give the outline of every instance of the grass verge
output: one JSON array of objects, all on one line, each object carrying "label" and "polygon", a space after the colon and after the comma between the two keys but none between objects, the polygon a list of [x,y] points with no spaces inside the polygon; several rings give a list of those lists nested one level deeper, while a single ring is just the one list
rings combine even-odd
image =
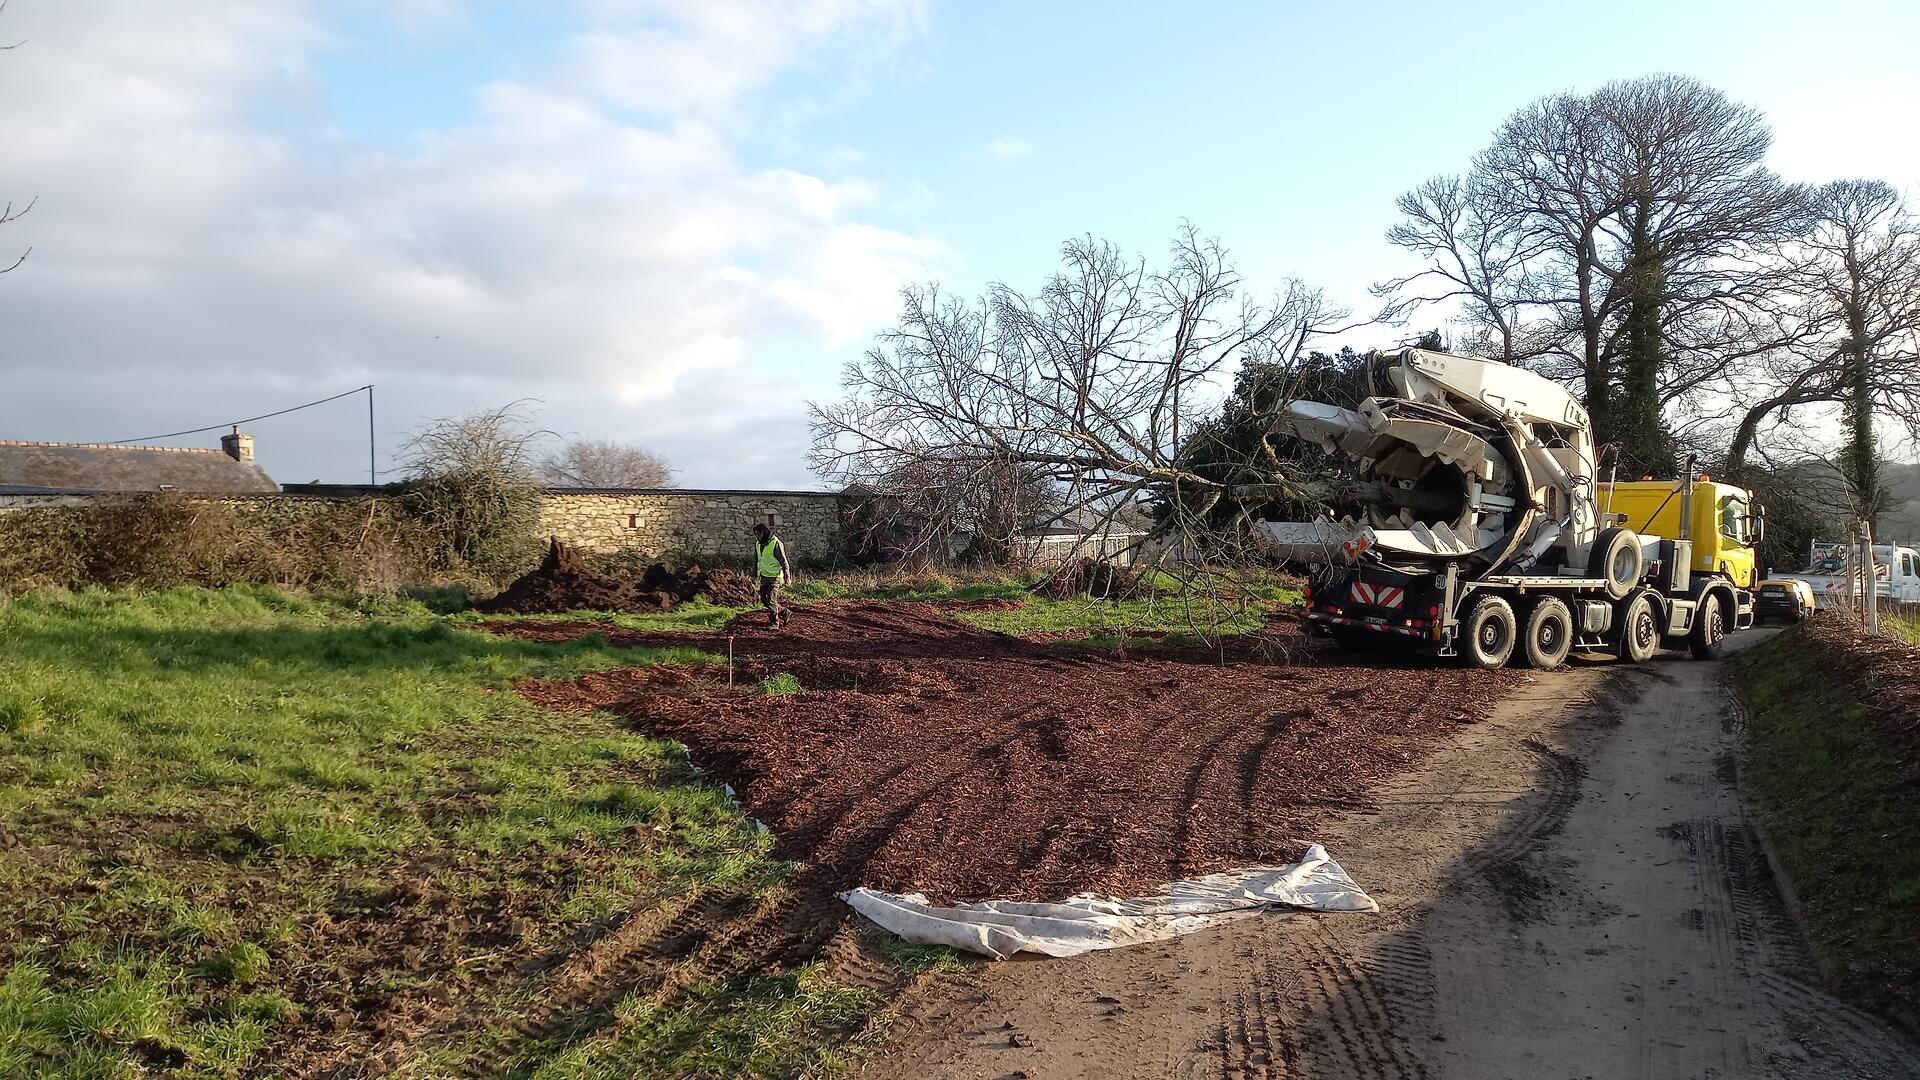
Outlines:
[{"label": "grass verge", "polygon": [[580,1075],[568,1061],[612,1055],[629,1076],[745,1067],[776,1076],[823,1062],[859,1002],[821,983],[818,972],[747,971],[650,998],[644,1015],[624,1016],[585,996],[577,1012],[543,1016],[538,1038],[523,1035],[571,965],[617,929],[694,895],[750,902],[781,890],[793,867],[770,856],[770,839],[685,760],[681,747],[632,732],[605,715],[548,713],[510,691],[521,677],[567,678],[595,668],[695,661],[698,651],[613,649],[597,636],[553,644],[492,636],[406,603],[359,608],[256,587],[35,595],[0,607],[0,1077],[232,1076],[288,1073]]},{"label": "grass verge", "polygon": [[1913,649],[1890,641],[1866,639],[1831,616],[1819,616],[1737,655],[1734,664],[1752,714],[1741,782],[1754,797],[1802,904],[1816,946],[1830,959],[1837,990],[1859,1002],[1911,1018],[1920,1015],[1920,752],[1914,706],[1920,703],[1920,674]]}]

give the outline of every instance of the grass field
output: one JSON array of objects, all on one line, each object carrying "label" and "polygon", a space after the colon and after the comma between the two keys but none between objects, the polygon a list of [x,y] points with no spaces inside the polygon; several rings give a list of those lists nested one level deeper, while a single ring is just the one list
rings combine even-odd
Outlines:
[{"label": "grass field", "polygon": [[801,580],[788,592],[795,600],[868,599],[953,601],[998,599],[1022,601],[1018,608],[960,612],[956,617],[984,629],[1022,636],[1041,635],[1079,641],[1093,647],[1110,648],[1131,637],[1150,636],[1180,642],[1216,635],[1254,632],[1267,623],[1272,606],[1299,603],[1302,594],[1292,583],[1213,580],[1186,582],[1160,572],[1148,572],[1136,594],[1114,600],[1079,598],[1057,599],[1032,591],[1038,579],[1006,576],[967,581],[933,575],[895,579],[826,578]]},{"label": "grass field", "polygon": [[593,1076],[790,1071],[816,1061],[876,1004],[872,992],[840,988],[808,968],[689,980],[679,992],[604,1002],[530,1026],[549,988],[543,980],[614,925],[696,894],[754,902],[778,895],[793,868],[769,856],[770,840],[669,744],[623,729],[608,715],[544,713],[510,691],[520,677],[566,678],[592,668],[699,660],[693,650],[614,650],[596,635],[568,644],[540,644],[484,634],[411,605],[356,606],[305,599],[264,588],[32,596],[0,606],[0,1077],[227,1076],[350,1067],[355,1074]]},{"label": "grass field", "polygon": [[[1022,636],[1038,635],[1097,648],[1112,648],[1134,638],[1148,637],[1176,644],[1193,644],[1220,634],[1250,633],[1266,624],[1275,605],[1299,604],[1302,594],[1290,582],[1214,583],[1217,587],[1197,588],[1164,575],[1151,579],[1154,589],[1144,595],[1113,600],[1086,598],[1057,599],[1033,592],[1035,579],[1005,576],[966,580],[928,574],[896,577],[840,576],[802,577],[782,594],[790,603],[801,604],[838,600],[965,601],[995,599],[1020,601],[1019,608],[958,612],[955,617],[983,629]],[[603,623],[642,632],[719,630],[744,609],[695,602],[668,612],[643,613],[576,611],[556,615],[504,616],[455,615],[454,622],[532,620]]]},{"label": "grass field", "polygon": [[1869,702],[1878,686],[1846,652],[1852,631],[1817,630],[1809,623],[1775,636],[1736,656],[1735,662],[1752,715],[1741,783],[1756,795],[1787,872],[1802,899],[1815,942],[1834,961],[1841,991],[1874,1006],[1896,1005],[1920,1014],[1920,813],[1914,809],[1911,771],[1885,721]]}]

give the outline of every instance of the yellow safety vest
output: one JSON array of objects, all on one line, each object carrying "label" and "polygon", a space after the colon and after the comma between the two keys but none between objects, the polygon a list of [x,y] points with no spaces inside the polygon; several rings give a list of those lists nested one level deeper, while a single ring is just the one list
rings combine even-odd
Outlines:
[{"label": "yellow safety vest", "polygon": [[783,573],[783,567],[776,553],[777,538],[771,538],[763,545],[759,546],[757,566],[759,577],[780,577]]}]

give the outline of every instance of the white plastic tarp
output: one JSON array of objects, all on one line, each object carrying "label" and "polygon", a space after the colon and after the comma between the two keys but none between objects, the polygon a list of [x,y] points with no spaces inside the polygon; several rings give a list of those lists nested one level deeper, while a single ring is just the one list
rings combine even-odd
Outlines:
[{"label": "white plastic tarp", "polygon": [[1003,959],[1023,950],[1059,957],[1171,938],[1270,909],[1283,908],[1322,912],[1375,912],[1379,907],[1317,843],[1295,865],[1242,868],[1169,884],[1160,895],[1125,900],[1086,892],[1055,904],[993,901],[938,908],[920,894],[899,895],[860,887],[841,894],[841,898],[870,920],[910,942],[944,945]]}]

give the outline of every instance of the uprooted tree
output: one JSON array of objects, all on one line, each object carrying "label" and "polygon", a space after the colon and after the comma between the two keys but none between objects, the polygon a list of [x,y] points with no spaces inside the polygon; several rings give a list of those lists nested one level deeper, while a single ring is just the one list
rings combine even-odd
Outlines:
[{"label": "uprooted tree", "polygon": [[[1296,496],[1265,501],[1223,500],[1207,516],[1216,536],[1237,536],[1258,520],[1303,520],[1316,517],[1331,508],[1341,509],[1348,498],[1365,494],[1352,462],[1302,439],[1276,432],[1270,419],[1292,400],[1308,400],[1356,410],[1371,393],[1368,369],[1377,354],[1344,347],[1332,353],[1310,351],[1296,362],[1252,361],[1242,365],[1219,413],[1195,429],[1181,450],[1182,461],[1190,467],[1244,488],[1260,476],[1246,471],[1251,463],[1271,475],[1287,476]],[[1446,346],[1438,331],[1429,331],[1401,344],[1436,351]],[[1162,502],[1155,506],[1157,516],[1163,519],[1171,508]]]},{"label": "uprooted tree", "polygon": [[1024,532],[1050,516],[1061,499],[1045,468],[1013,461],[986,463],[922,456],[902,459],[894,469],[852,483],[846,490],[857,556],[892,561],[939,563],[956,557],[967,562],[1002,564],[1015,559],[1017,541]]},{"label": "uprooted tree", "polygon": [[[1253,296],[1220,244],[1187,225],[1175,235],[1165,265],[1153,268],[1109,243],[1084,236],[1062,245],[1063,268],[1033,294],[999,283],[974,300],[955,298],[930,285],[905,290],[900,321],[843,374],[844,400],[810,405],[814,469],[841,484],[875,490],[896,490],[904,479],[935,472],[955,493],[976,493],[1012,470],[1050,483],[1058,496],[1047,517],[1096,534],[1153,499],[1172,509],[1161,518],[1171,546],[1208,542],[1222,503],[1311,497],[1274,465],[1262,447],[1223,442],[1197,457],[1190,438],[1218,414],[1236,372],[1246,363],[1293,370],[1312,340],[1340,330],[1346,313],[1330,306],[1319,291],[1291,279],[1272,297]],[[1280,394],[1257,407],[1277,408]]]}]

